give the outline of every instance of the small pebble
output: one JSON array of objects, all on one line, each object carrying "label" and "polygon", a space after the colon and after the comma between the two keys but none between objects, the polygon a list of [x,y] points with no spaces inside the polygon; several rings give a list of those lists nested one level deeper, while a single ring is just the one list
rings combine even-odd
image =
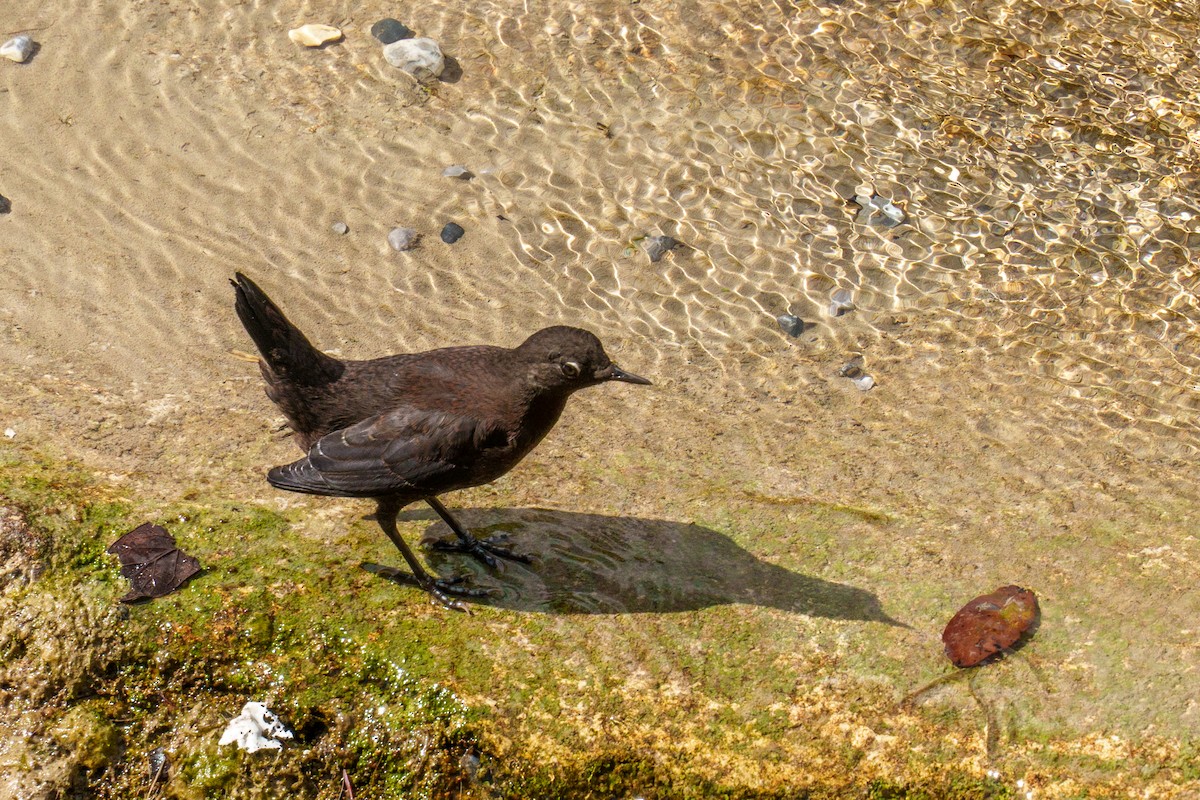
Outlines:
[{"label": "small pebble", "polygon": [[445,168],[442,174],[444,177],[457,178],[464,180],[471,180],[475,175],[469,171],[465,166],[459,165],[453,165]]},{"label": "small pebble", "polygon": [[854,378],[862,374],[863,359],[860,357],[855,357],[838,369],[837,375],[840,377]]},{"label": "small pebble", "polygon": [[334,233],[341,235],[348,233],[349,229],[348,225],[344,222],[340,221],[336,221],[331,226]]},{"label": "small pebble", "polygon": [[11,428],[7,428],[4,432],[4,436],[9,439],[15,438],[16,434],[15,430]]},{"label": "small pebble", "polygon": [[465,234],[465,230],[460,226],[453,222],[448,222],[442,230],[440,236],[443,242],[448,244],[452,244],[456,242]]},{"label": "small pebble", "polygon": [[862,208],[856,218],[856,222],[865,223],[874,221],[878,213],[880,223],[886,227],[896,227],[905,221],[906,215],[902,210],[889,200],[878,195],[860,195],[855,196],[854,201]]},{"label": "small pebble", "polygon": [[829,310],[829,316],[836,317],[855,309],[851,292],[845,289],[839,289],[832,292]]},{"label": "small pebble", "polygon": [[34,44],[30,36],[26,35],[19,35],[7,41],[2,45],[0,45],[0,55],[13,61],[20,63],[24,62],[32,55]]},{"label": "small pebble", "polygon": [[169,760],[164,749],[160,747],[151,751],[148,756],[150,779],[164,785],[169,782]]},{"label": "small pebble", "polygon": [[12,205],[10,200],[2,195],[0,195],[0,214],[7,214],[11,212]]},{"label": "small pebble", "polygon": [[839,377],[849,378],[860,391],[869,391],[875,384],[875,380],[869,375],[863,372],[863,360],[861,356],[857,356],[842,366],[837,373]]},{"label": "small pebble", "polygon": [[400,40],[409,38],[413,36],[413,31],[408,28],[398,21],[392,18],[384,18],[373,24],[370,30],[371,35],[383,44],[387,45]]},{"label": "small pebble", "polygon": [[288,36],[294,42],[310,47],[317,47],[323,44],[341,39],[343,34],[340,29],[332,26],[320,24],[307,24],[289,31]]},{"label": "small pebble", "polygon": [[890,227],[894,227],[904,222],[906,217],[904,212],[890,201],[885,200],[876,196],[874,200],[876,206],[882,213],[883,217],[882,221],[885,226]]},{"label": "small pebble", "polygon": [[384,47],[384,56],[388,63],[410,74],[420,82],[435,79],[441,75],[445,67],[445,59],[439,46],[434,40],[427,38],[400,39]]},{"label": "small pebble", "polygon": [[775,317],[781,329],[789,336],[796,337],[800,336],[803,332],[805,328],[804,322],[799,318],[790,314],[783,314]]},{"label": "small pebble", "polygon": [[[402,227],[396,227],[388,235],[387,239],[390,246],[397,251],[405,251],[410,249],[415,243],[418,237],[418,233],[415,229]],[[443,239],[446,237],[443,232]]]},{"label": "small pebble", "polygon": [[474,753],[466,753],[460,759],[460,767],[471,782],[475,782],[481,763],[480,759]]},{"label": "small pebble", "polygon": [[679,245],[678,241],[668,236],[655,236],[653,237],[647,237],[642,244],[643,248],[648,255],[652,263],[658,262],[665,254]]}]

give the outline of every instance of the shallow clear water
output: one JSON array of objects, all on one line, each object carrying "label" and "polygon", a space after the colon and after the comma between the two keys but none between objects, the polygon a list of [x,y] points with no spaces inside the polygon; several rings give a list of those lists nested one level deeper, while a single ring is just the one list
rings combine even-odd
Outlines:
[{"label": "shallow clear water", "polygon": [[[378,2],[295,3],[140,0],[61,3],[7,2],[0,29],[29,30],[42,48],[28,65],[0,64],[1,192],[13,206],[0,220],[0,356],[9,375],[28,382],[41,410],[16,426],[109,459],[127,473],[224,475],[234,457],[243,478],[292,452],[260,444],[269,416],[252,369],[227,354],[251,348],[232,313],[227,277],[241,269],[263,284],[319,345],[351,357],[480,341],[513,344],[543,325],[569,322],[596,330],[622,367],[654,378],[661,388],[629,400],[629,458],[644,448],[677,456],[680,476],[755,475],[749,491],[896,511],[935,507],[946,528],[872,536],[869,526],[830,526],[834,542],[809,553],[793,543],[755,540],[738,517],[724,518],[737,542],[688,525],[720,503],[687,482],[626,502],[635,528],[575,490],[585,468],[565,466],[557,481],[537,472],[541,495],[508,483],[504,502],[580,508],[586,519],[514,511],[514,520],[536,526],[564,574],[513,572],[502,607],[539,611],[681,611],[739,602],[834,619],[873,619],[872,595],[902,618],[901,583],[942,582],[948,614],[993,581],[1030,583],[1058,603],[1058,656],[1093,682],[1062,716],[1084,727],[1195,720],[1197,687],[1180,683],[1160,648],[1187,658],[1195,604],[1185,586],[1200,558],[1188,519],[1175,523],[1164,503],[1195,496],[1190,463],[1200,445],[1197,279],[1200,18],[1189,5],[1161,2],[660,2],[444,3],[402,9]],[[444,80],[423,88],[387,65],[368,28],[388,14],[439,43],[453,61]],[[543,451],[612,466],[584,423],[568,418]],[[288,41],[286,31],[308,21],[341,26],[345,40],[311,51]],[[691,556],[722,556],[759,595],[740,600]],[[685,581],[662,580],[647,543],[693,536],[675,555]],[[855,355],[878,385],[862,394],[836,372]],[[1112,538],[1056,536],[1083,520],[1112,522]],[[396,254],[385,241],[393,226],[417,228],[420,247]],[[635,585],[597,586],[615,552]],[[581,400],[611,435],[616,400]],[[682,244],[653,263],[645,238],[666,234]],[[799,338],[783,334],[775,317],[789,312],[809,324]],[[855,309],[836,317],[828,311],[834,292],[849,291]],[[1068,637],[1121,643],[1110,651],[1075,650]],[[1092,630],[1089,614],[1107,601],[1121,612]],[[452,248],[437,238],[448,220],[467,230]],[[781,578],[771,570],[797,552],[811,557]],[[783,579],[788,599],[811,598],[811,610],[771,599]],[[568,568],[581,558],[593,572],[584,587]],[[469,182],[441,176],[454,163],[475,173]],[[904,214],[899,225],[877,210],[890,202]],[[1139,684],[1122,677],[1127,663],[1145,670]],[[652,597],[635,581],[654,576]]]},{"label": "shallow clear water", "polygon": [[[45,26],[34,62],[4,69],[9,166],[3,187],[15,209],[0,229],[8,247],[5,313],[32,337],[104,360],[131,359],[149,328],[164,348],[208,352],[236,341],[219,278],[235,267],[261,276],[283,270],[271,286],[308,300],[295,310],[319,330],[360,320],[341,335],[369,346],[432,346],[447,340],[500,340],[555,319],[599,328],[658,373],[691,364],[729,389],[771,381],[769,363],[788,356],[774,317],[790,310],[836,346],[860,347],[899,310],[932,312],[920,358],[966,349],[986,352],[993,380],[1004,387],[1047,378],[1086,402],[1099,426],[1137,425],[1194,448],[1197,398],[1194,266],[1196,123],[1195,19],[1165,3],[1015,3],[968,11],[951,3],[681,3],[429,4],[407,23],[439,41],[453,60],[449,81],[423,90],[388,66],[365,29],[386,9],[347,3],[283,7],[265,3],[126,2],[10,14],[9,26]],[[347,39],[316,51],[288,41],[286,28],[312,18],[342,25]],[[899,226],[861,217],[855,194],[891,199],[906,215]],[[386,251],[385,233],[397,223],[419,227],[425,247],[406,256]],[[684,244],[653,264],[638,245],[643,236],[668,234]],[[829,294],[840,287],[854,295],[854,317],[828,318]],[[446,251],[435,234],[451,218],[469,230],[462,247]],[[478,176],[466,182],[441,177],[442,167],[462,163]],[[82,36],[78,26],[102,22],[103,36]],[[338,219],[352,228],[345,238],[329,231]],[[48,312],[64,305],[80,308],[66,319]]]}]

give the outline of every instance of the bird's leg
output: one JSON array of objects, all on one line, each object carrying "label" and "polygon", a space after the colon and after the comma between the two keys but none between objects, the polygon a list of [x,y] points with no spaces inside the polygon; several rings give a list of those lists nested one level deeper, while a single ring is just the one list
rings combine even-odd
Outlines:
[{"label": "bird's leg", "polygon": [[533,562],[529,557],[515,552],[507,546],[507,537],[489,537],[485,539],[478,539],[467,532],[436,497],[424,498],[437,514],[441,517],[457,536],[458,542],[435,542],[430,546],[436,550],[465,552],[473,556],[487,566],[493,568],[499,566],[496,557],[508,559],[528,564]]},{"label": "bird's leg", "polygon": [[466,612],[467,608],[464,604],[451,598],[450,594],[472,597],[480,597],[489,595],[487,590],[456,585],[458,580],[435,579],[425,570],[398,532],[396,526],[396,519],[402,504],[384,500],[379,502],[376,517],[380,527],[401,553],[411,570],[411,574],[390,568],[363,563],[362,568],[387,578],[407,583],[413,583],[430,594],[434,601],[446,608]]}]

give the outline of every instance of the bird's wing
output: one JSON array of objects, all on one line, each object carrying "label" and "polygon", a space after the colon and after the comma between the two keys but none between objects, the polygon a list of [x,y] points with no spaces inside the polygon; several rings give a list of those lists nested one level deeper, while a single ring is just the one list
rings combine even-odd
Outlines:
[{"label": "bird's wing", "polygon": [[268,475],[269,482],[278,488],[305,493],[340,496],[375,497],[415,490],[426,490],[435,495],[454,482],[455,473],[474,462],[483,448],[498,441],[499,428],[470,416],[405,407],[378,414],[347,428],[330,433],[314,443],[306,457],[289,465],[273,468]]}]

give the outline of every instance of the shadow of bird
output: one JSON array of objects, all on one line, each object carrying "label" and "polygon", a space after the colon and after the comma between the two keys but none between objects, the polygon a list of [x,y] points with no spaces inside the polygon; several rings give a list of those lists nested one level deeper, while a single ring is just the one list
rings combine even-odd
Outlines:
[{"label": "shadow of bird", "polygon": [[[563,614],[670,613],[691,611],[719,605],[746,604],[824,618],[878,622],[897,627],[910,627],[885,613],[878,598],[869,591],[801,574],[758,558],[725,535],[702,526],[667,520],[620,517],[528,508],[524,509],[469,509],[457,511],[476,530],[509,535],[516,546],[536,559],[536,569],[523,564],[507,564],[499,573],[471,575],[471,579],[494,590],[476,603],[522,611]],[[444,540],[448,530],[435,523],[426,532],[421,541],[431,545]],[[400,519],[417,520],[433,517],[415,509],[403,512]],[[367,564],[366,569],[387,575],[389,568]]]}]

